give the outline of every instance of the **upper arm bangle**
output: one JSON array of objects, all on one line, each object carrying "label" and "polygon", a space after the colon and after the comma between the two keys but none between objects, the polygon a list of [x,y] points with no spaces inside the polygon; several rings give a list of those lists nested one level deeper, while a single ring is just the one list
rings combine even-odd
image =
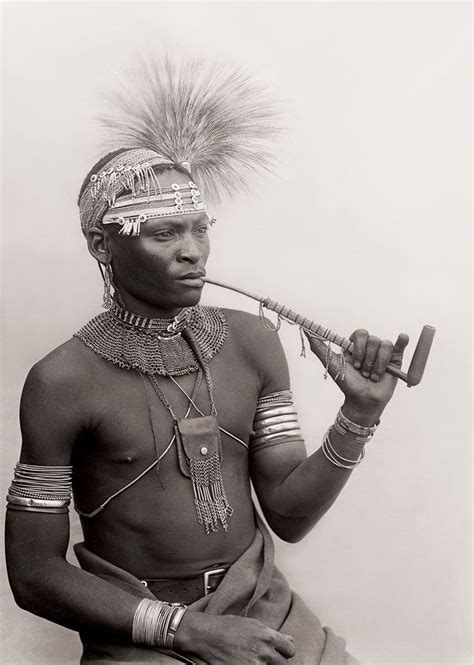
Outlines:
[{"label": "upper arm bangle", "polygon": [[253,424],[253,432],[250,441],[250,452],[254,452],[270,445],[286,441],[291,437],[299,440],[303,438],[298,422],[297,412],[293,402],[291,391],[287,390],[269,394],[263,397],[258,399],[256,412]]},{"label": "upper arm bangle", "polygon": [[49,466],[18,463],[15,468],[13,480],[8,491],[7,500],[9,507],[13,509],[38,512],[66,512],[71,499],[72,477],[72,466]]}]

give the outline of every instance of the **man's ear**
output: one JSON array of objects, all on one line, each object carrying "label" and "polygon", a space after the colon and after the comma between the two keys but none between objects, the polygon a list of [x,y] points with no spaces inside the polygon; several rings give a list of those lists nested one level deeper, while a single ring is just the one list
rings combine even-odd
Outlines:
[{"label": "man's ear", "polygon": [[87,234],[87,239],[88,249],[90,253],[100,264],[105,265],[110,264],[111,258],[111,253],[108,244],[106,235],[103,229],[98,227],[92,227]]}]

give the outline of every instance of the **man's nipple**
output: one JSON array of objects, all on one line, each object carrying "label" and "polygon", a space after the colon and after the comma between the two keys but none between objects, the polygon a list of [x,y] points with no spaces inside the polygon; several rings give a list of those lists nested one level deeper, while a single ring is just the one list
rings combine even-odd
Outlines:
[{"label": "man's nipple", "polygon": [[132,453],[127,453],[119,457],[119,461],[126,464],[130,464],[134,462],[135,460],[135,455]]}]

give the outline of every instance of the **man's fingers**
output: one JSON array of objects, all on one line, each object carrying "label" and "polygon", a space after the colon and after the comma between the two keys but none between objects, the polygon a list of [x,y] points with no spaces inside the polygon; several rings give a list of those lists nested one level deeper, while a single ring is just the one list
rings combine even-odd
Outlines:
[{"label": "man's fingers", "polygon": [[294,645],[291,636],[284,635],[276,631],[275,631],[274,635],[274,639],[275,649],[282,655],[287,659],[293,657],[296,653]]},{"label": "man's fingers", "polygon": [[350,337],[350,339],[353,343],[354,347],[352,353],[352,364],[356,369],[360,369],[365,356],[367,342],[369,335],[368,331],[364,329],[357,329]]},{"label": "man's fingers", "polygon": [[371,380],[378,381],[382,377],[385,372],[387,366],[392,358],[393,346],[392,342],[389,340],[383,340],[380,344],[375,362],[372,371],[370,375]]},{"label": "man's fingers", "polygon": [[319,359],[323,362],[325,362],[326,352],[326,344],[321,341],[317,338],[311,335],[305,331],[304,333],[309,343],[311,349]]},{"label": "man's fingers", "polygon": [[393,348],[393,354],[399,354],[403,355],[403,353],[405,349],[409,342],[409,337],[408,335],[404,333],[400,333],[397,338],[397,340]]},{"label": "man's fingers", "polygon": [[[389,363],[399,367],[402,365],[403,353],[409,341],[409,336],[403,333],[398,335],[397,341],[394,345],[388,340],[381,341],[378,337],[371,335],[364,329],[358,329],[349,337],[353,344],[353,350],[349,359],[355,369],[359,369],[363,376],[377,382],[384,374]],[[333,378],[340,372],[341,362],[339,354],[330,352],[328,344],[308,334],[307,335],[311,349],[326,368],[328,361],[328,354],[330,354],[329,373]]]},{"label": "man's fingers", "polygon": [[288,665],[288,658],[284,656],[278,652],[274,650],[272,654],[268,656],[268,660],[266,659],[262,660],[262,665]]},{"label": "man's fingers", "polygon": [[380,345],[380,339],[373,335],[369,335],[367,339],[364,356],[360,370],[363,375],[367,378],[369,377],[375,364]]},{"label": "man's fingers", "polygon": [[[322,342],[318,339],[309,335],[307,335],[311,350],[312,350],[326,368],[327,367],[329,375],[333,378],[339,374],[341,370],[341,360],[340,353],[334,353],[327,343]],[[328,358],[329,360],[329,366],[328,363]]]},{"label": "man's fingers", "polygon": [[409,342],[409,338],[407,334],[403,333],[400,333],[393,347],[392,354],[391,358],[389,362],[393,365],[397,367],[402,367],[403,355],[404,351]]},{"label": "man's fingers", "polygon": [[408,335],[400,333],[394,346],[389,340],[380,341],[376,336],[368,335],[367,330],[359,329],[354,332],[350,338],[353,342],[354,348],[352,355],[352,363],[355,368],[360,370],[364,377],[377,381],[382,377],[386,370],[387,364],[392,364],[399,367],[402,365],[403,353],[409,341]]}]

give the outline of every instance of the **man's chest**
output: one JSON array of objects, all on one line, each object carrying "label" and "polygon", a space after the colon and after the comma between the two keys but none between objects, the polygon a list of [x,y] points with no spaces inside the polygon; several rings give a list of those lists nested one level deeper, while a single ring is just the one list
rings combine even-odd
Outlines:
[{"label": "man's chest", "polygon": [[256,401],[260,390],[259,379],[255,371],[225,354],[220,354],[210,363],[208,379],[202,371],[182,376],[168,377],[156,376],[152,379],[133,370],[123,370],[104,362],[104,371],[88,397],[89,408],[91,413],[91,427],[77,442],[75,454],[80,459],[118,465],[149,461],[165,454],[174,434],[174,421],[181,418],[195,418],[216,412],[224,446],[228,447],[233,442],[239,445],[232,436],[247,444],[251,433]]},{"label": "man's chest", "polygon": [[[191,480],[180,471],[179,448],[175,435],[175,419],[201,417],[212,413],[214,404],[220,433],[222,472],[226,489],[236,506],[246,500],[248,493],[248,454],[247,445],[251,434],[256,404],[260,388],[258,375],[253,369],[231,362],[223,355],[217,363],[215,359],[210,363],[210,380],[201,372],[173,378],[157,376],[155,381],[135,371],[122,370],[108,364],[89,397],[92,412],[91,425],[77,440],[74,450],[75,499],[82,511],[91,512],[107,498],[120,492],[120,496],[107,511],[118,509],[123,520],[128,506],[132,506],[134,525],[137,519],[136,506],[152,502],[154,515],[158,509],[162,520],[165,513],[175,514],[183,501],[189,503],[189,522],[194,525],[195,518],[192,500],[188,501],[192,489]],[[132,483],[131,489],[122,493]]]}]

